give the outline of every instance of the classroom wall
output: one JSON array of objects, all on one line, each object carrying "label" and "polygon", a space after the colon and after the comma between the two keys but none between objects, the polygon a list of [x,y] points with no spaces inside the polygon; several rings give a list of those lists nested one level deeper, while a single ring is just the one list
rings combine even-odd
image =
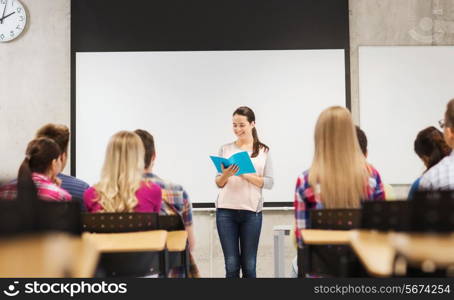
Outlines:
[{"label": "classroom wall", "polygon": [[[360,106],[359,95],[358,46],[376,46],[380,45],[393,46],[425,46],[454,45],[454,0],[349,0],[350,16],[350,55],[352,112],[355,122],[359,123],[360,119],[359,112]],[[409,185],[395,185],[394,190],[398,198],[407,197]]]},{"label": "classroom wall", "polygon": [[69,125],[70,121],[70,0],[20,0],[27,10],[28,24],[21,36],[12,42],[0,44],[0,135],[1,139],[0,148],[1,158],[0,179],[15,177],[19,166],[25,155],[26,144],[33,136],[37,128],[49,122],[54,122]]},{"label": "classroom wall", "polygon": [[449,0],[349,0],[350,14],[350,50],[352,111],[356,122],[360,121],[359,110],[359,97],[358,46],[403,46],[454,45],[454,0]]},{"label": "classroom wall", "polygon": [[[28,11],[29,24],[22,36],[11,43],[0,45],[0,122],[2,164],[0,170],[0,178],[15,176],[26,145],[38,127],[48,122],[55,122],[69,125],[70,119],[70,0],[21,0]],[[359,122],[358,77],[358,45],[454,45],[454,0],[350,0],[351,75],[352,95],[352,109],[355,120]],[[223,261],[212,212],[195,212],[194,219],[197,232],[198,243],[196,256],[204,276],[223,276]],[[258,261],[258,275],[268,277],[273,275],[272,227],[276,225],[288,225],[293,223],[292,211],[265,211]],[[286,265],[289,272],[290,262],[296,251],[291,248],[291,241],[287,238]],[[396,189],[398,196],[405,196],[408,187],[404,186]],[[415,31],[421,35],[412,35]]]}]

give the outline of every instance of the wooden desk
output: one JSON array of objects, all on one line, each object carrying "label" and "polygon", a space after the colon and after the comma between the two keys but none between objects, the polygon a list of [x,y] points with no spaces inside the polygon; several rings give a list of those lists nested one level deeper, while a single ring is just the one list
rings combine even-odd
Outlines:
[{"label": "wooden desk", "polygon": [[137,252],[146,251],[155,252],[164,250],[166,245],[167,231],[161,230],[156,230],[152,231],[148,231],[124,233],[83,233],[83,239],[90,241],[95,245],[99,252],[105,253],[124,252]]},{"label": "wooden desk", "polygon": [[187,233],[184,229],[180,231],[174,231],[168,232],[167,237],[167,243],[166,247],[169,252],[180,252],[185,250],[186,249],[187,241]]},{"label": "wooden desk", "polygon": [[98,254],[95,248],[89,243],[85,243],[81,239],[61,233],[52,233],[54,234],[33,235],[4,239],[0,240],[0,277],[43,277],[47,278],[51,277],[55,278],[68,277],[92,277],[98,260]]},{"label": "wooden desk", "polygon": [[303,229],[301,232],[305,244],[312,245],[341,245],[350,243],[350,237],[349,232],[351,231],[345,230],[331,230],[309,229]]},{"label": "wooden desk", "polygon": [[89,241],[85,241],[80,238],[72,240],[72,245],[73,251],[78,255],[73,255],[69,269],[70,271],[70,277],[75,278],[88,278],[93,277],[100,256],[98,251],[93,243]]},{"label": "wooden desk", "polygon": [[395,233],[390,236],[391,245],[392,244],[398,253],[404,256],[409,263],[422,263],[427,262],[441,268],[447,267],[454,264],[454,234],[411,234]]},{"label": "wooden desk", "polygon": [[395,255],[395,250],[391,242],[387,233],[381,233],[373,231],[352,230],[350,233],[350,242],[351,246],[369,273],[374,276],[383,277],[387,277],[393,275],[393,267]]}]

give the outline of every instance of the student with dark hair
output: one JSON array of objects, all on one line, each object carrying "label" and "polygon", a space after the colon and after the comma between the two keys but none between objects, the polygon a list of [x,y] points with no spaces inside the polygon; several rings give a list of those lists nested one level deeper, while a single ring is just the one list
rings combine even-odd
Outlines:
[{"label": "student with dark hair", "polygon": [[[195,238],[193,228],[192,206],[188,194],[181,185],[175,184],[161,178],[154,173],[153,172],[153,168],[156,157],[155,145],[153,136],[147,130],[138,129],[134,131],[141,139],[143,143],[145,151],[144,154],[144,177],[154,183],[160,186],[162,194],[162,204],[160,212],[161,215],[179,215],[183,223],[188,236],[188,245],[191,252],[193,252],[195,245]],[[198,270],[191,255],[191,263],[190,265],[191,277],[199,277]],[[175,268],[171,270],[170,277],[183,277],[183,270],[180,268]]]},{"label": "student with dark hair", "polygon": [[62,172],[66,165],[68,157],[68,146],[69,142],[70,134],[68,127],[64,125],[50,123],[50,124],[45,125],[38,130],[36,134],[36,138],[44,137],[49,138],[55,141],[59,146],[61,150],[62,162],[61,170],[57,176],[58,179],[61,180],[61,187],[67,191],[72,195],[73,199],[76,199],[82,203],[81,207],[84,212],[85,208],[82,202],[83,194],[89,187],[87,183],[75,177],[63,174]]},{"label": "student with dark hair", "polygon": [[225,261],[226,277],[239,277],[241,268],[243,277],[256,277],[256,259],[262,223],[262,208],[263,204],[262,189],[271,189],[273,185],[273,173],[269,151],[269,147],[260,142],[255,125],[255,114],[249,107],[243,106],[235,110],[233,114],[233,131],[237,138],[234,142],[222,146],[219,152],[219,156],[227,158],[236,153],[247,151],[256,170],[256,174],[246,174],[235,176],[238,170],[237,166],[233,165],[227,168],[217,175],[215,181],[219,189],[217,201],[216,223]]},{"label": "student with dark hair", "polygon": [[61,169],[61,154],[60,147],[53,140],[46,138],[38,138],[33,140],[28,144],[25,158],[20,167],[17,180],[5,185],[0,188],[0,199],[9,200],[17,199],[17,186],[29,186],[28,183],[32,181],[36,187],[38,197],[43,200],[52,201],[70,201],[72,198],[70,194],[59,186],[59,181],[56,177]]},{"label": "student with dark hair", "polygon": [[[359,145],[362,153],[363,153],[367,161],[368,153],[368,141],[367,137],[365,133],[360,127],[356,125],[355,127]],[[386,201],[387,200],[395,200],[396,198],[394,191],[391,185],[384,183],[383,184],[384,192]],[[370,163],[366,161],[369,165],[370,165]],[[370,167],[374,168],[372,165]],[[377,173],[379,173],[378,170]]]},{"label": "student with dark hair", "polygon": [[415,151],[422,160],[427,168],[422,177],[413,184],[409,195],[409,199],[417,189],[426,190],[453,190],[454,188],[454,163],[454,155],[451,150],[454,146],[454,98],[447,105],[444,120],[440,120],[440,125],[444,130],[443,135],[434,127],[429,127],[421,131],[418,135],[415,141],[414,146]]},{"label": "student with dark hair", "polygon": [[367,137],[363,130],[358,126],[354,126],[356,127],[356,132],[358,140],[359,145],[361,150],[365,157],[367,157],[368,153],[367,149],[368,143]]}]

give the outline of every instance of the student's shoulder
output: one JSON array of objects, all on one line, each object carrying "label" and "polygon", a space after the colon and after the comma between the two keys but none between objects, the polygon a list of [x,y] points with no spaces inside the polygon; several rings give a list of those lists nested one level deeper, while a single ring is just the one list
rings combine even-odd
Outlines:
[{"label": "student's shoulder", "polygon": [[87,189],[90,187],[89,184],[82,180],[73,176],[68,175],[60,173],[60,174],[57,175],[58,178],[62,180],[63,183],[66,183],[72,185],[78,186]]},{"label": "student's shoulder", "polygon": [[366,163],[366,167],[370,176],[371,177],[376,178],[378,178],[376,177],[381,178],[380,174],[376,168],[371,164],[370,163]]},{"label": "student's shoulder", "polygon": [[307,188],[309,185],[309,170],[305,170],[298,176],[297,181],[297,188]]},{"label": "student's shoulder", "polygon": [[185,191],[182,185],[176,183],[169,180],[163,179],[158,176],[155,175],[153,182],[157,184],[161,187],[161,189],[173,191],[180,191],[184,192]]},{"label": "student's shoulder", "polygon": [[442,174],[447,174],[448,172],[443,171],[448,167],[445,165],[441,164],[441,161],[440,163],[434,166],[425,172],[420,178],[419,183],[419,187],[422,189],[430,188],[431,186],[439,181],[442,176]]},{"label": "student's shoulder", "polygon": [[91,200],[97,198],[98,195],[95,187],[93,186],[91,186],[86,189],[83,194],[83,199],[86,200]]}]

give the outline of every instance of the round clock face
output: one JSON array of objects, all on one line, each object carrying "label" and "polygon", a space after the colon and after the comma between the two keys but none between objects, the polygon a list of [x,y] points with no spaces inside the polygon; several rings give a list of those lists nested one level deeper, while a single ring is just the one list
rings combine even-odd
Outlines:
[{"label": "round clock face", "polygon": [[4,42],[12,40],[19,36],[24,29],[26,24],[26,12],[22,4],[17,0],[0,0],[0,42]]}]

